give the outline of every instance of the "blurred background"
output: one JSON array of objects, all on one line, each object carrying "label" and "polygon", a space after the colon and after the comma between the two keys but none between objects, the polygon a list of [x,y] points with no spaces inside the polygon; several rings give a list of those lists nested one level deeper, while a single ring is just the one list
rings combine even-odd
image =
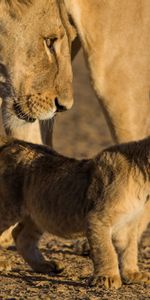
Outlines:
[{"label": "blurred background", "polygon": [[71,110],[63,113],[57,114],[55,119],[53,143],[55,150],[56,150],[63,154],[79,158],[88,157],[94,155],[103,148],[108,146],[113,143],[109,132],[108,127],[99,103],[96,97],[92,88],[87,67],[84,58],[82,50],[80,50],[78,54],[75,58],[73,62],[74,86],[74,98],[75,102]]}]

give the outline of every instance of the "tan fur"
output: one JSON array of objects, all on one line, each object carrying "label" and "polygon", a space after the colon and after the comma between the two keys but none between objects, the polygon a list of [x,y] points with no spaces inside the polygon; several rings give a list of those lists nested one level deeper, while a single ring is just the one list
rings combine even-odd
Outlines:
[{"label": "tan fur", "polygon": [[[72,72],[70,58],[70,47],[73,36],[73,30],[67,18],[62,9],[63,5],[63,0],[59,1],[59,6],[56,0],[32,1],[25,1],[21,2],[16,0],[12,1],[4,0],[0,2],[0,76],[0,95],[3,100],[3,104],[2,108],[3,114],[3,121],[6,128],[12,130],[16,127],[26,123],[26,121],[32,122],[36,119],[45,119],[52,118],[58,109],[69,109],[72,105],[73,101],[72,94]],[[51,48],[48,47],[47,40],[49,37],[49,43]]]},{"label": "tan fur", "polygon": [[149,13],[150,9],[150,0],[137,0],[133,1],[127,0],[71,0],[65,0],[66,7],[73,19],[81,39],[82,46],[85,52],[89,67],[94,87],[105,112],[107,119],[109,125],[115,141],[120,142],[139,139],[144,137],[150,134],[150,104],[149,100],[150,84],[150,57],[149,53],[150,45],[150,17]]},{"label": "tan fur", "polygon": [[41,235],[45,231],[64,238],[68,238],[84,234],[88,239],[90,245],[91,255],[94,267],[94,274],[89,281],[90,285],[97,284],[103,285],[107,288],[119,288],[122,280],[128,283],[145,283],[150,284],[150,274],[146,272],[140,273],[137,262],[137,248],[138,224],[144,209],[150,202],[150,138],[141,141],[124,144],[112,147],[105,150],[92,159],[80,161],[62,156],[49,148],[11,139],[1,138],[0,149],[0,233],[16,222],[20,222],[14,230],[13,234],[18,251],[33,269],[39,272],[60,272],[63,268],[58,266],[56,262],[46,262],[36,245]]}]

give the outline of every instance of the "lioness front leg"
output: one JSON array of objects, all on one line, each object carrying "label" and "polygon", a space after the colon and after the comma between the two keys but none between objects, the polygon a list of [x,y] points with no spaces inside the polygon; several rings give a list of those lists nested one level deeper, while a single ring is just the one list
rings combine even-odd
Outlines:
[{"label": "lioness front leg", "polygon": [[121,234],[124,236],[124,239],[126,234],[126,247],[121,251],[120,260],[120,265],[122,277],[124,282],[129,284],[131,283],[135,283],[139,284],[143,283],[150,284],[150,273],[148,272],[142,272],[139,270],[138,263],[138,226],[139,220],[135,222],[134,222],[132,226],[130,226],[128,231],[124,232],[123,230]]},{"label": "lioness front leg", "polygon": [[54,261],[46,261],[42,254],[41,253],[38,247],[38,243],[40,238],[42,234],[31,219],[27,217],[15,227],[12,233],[18,252],[21,254],[24,259],[31,267],[34,271],[42,273],[59,273],[63,270],[62,266],[60,266]]},{"label": "lioness front leg", "polygon": [[121,280],[119,272],[117,255],[113,246],[111,236],[111,227],[100,221],[100,217],[98,217],[94,214],[94,215],[90,216],[88,221],[87,232],[87,236],[89,243],[91,252],[91,257],[93,261],[94,267],[94,274],[90,281],[89,280],[90,285],[94,285],[97,284],[105,286],[107,288],[116,288],[116,289],[120,288],[121,284]]}]

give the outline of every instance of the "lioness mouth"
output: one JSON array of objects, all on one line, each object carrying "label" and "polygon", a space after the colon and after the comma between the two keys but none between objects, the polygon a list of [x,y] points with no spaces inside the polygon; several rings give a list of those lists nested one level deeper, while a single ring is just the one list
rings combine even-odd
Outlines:
[{"label": "lioness mouth", "polygon": [[27,115],[27,114],[23,112],[19,104],[15,102],[13,106],[15,113],[19,119],[21,119],[27,122],[32,123],[35,121],[36,121],[36,119]]}]

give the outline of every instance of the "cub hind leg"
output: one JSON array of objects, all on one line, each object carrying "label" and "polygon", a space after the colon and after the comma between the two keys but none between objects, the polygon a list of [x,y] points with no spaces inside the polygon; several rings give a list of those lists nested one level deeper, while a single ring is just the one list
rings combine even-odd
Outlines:
[{"label": "cub hind leg", "polygon": [[120,268],[120,269],[123,282],[130,284],[133,283],[141,284],[142,283],[150,284],[150,273],[148,272],[143,272],[139,270],[138,261],[138,231],[139,219],[136,219],[135,221],[130,224],[120,231],[117,237],[117,241],[114,242],[119,254]]},{"label": "cub hind leg", "polygon": [[62,266],[60,266],[54,261],[46,261],[42,254],[41,253],[38,247],[38,243],[42,234],[42,233],[37,227],[30,217],[26,217],[22,222],[18,223],[16,227],[13,230],[12,234],[18,251],[24,259],[31,267],[34,271],[41,273],[59,273],[63,270]]}]

